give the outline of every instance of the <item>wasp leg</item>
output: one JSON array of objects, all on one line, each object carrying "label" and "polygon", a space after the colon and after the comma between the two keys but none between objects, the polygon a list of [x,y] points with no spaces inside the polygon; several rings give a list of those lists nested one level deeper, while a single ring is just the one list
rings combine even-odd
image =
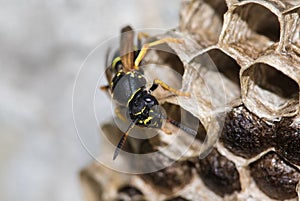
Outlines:
[{"label": "wasp leg", "polygon": [[167,129],[162,127],[163,128],[160,128],[165,134],[170,135],[173,133],[171,131]]},{"label": "wasp leg", "polygon": [[161,80],[157,79],[156,78],[153,82],[153,83],[149,90],[151,92],[155,90],[158,86],[159,85],[165,90],[172,92],[172,93],[177,95],[180,96],[185,96],[190,97],[190,93],[186,92],[183,92],[175,89],[171,87]]},{"label": "wasp leg", "polygon": [[141,40],[144,38],[149,38],[150,37],[147,33],[141,32],[139,32],[138,35],[138,39]]},{"label": "wasp leg", "polygon": [[170,42],[168,43],[183,43],[184,41],[180,39],[174,38],[165,38],[152,42],[145,44],[143,46],[139,54],[135,60],[134,65],[134,69],[137,70],[140,68],[138,67],[141,61],[144,57],[146,53],[149,49],[149,48],[160,44],[166,43]]},{"label": "wasp leg", "polygon": [[139,32],[137,38],[138,36],[138,48],[140,49],[142,46],[142,42],[143,38],[149,38],[149,35],[143,32]]},{"label": "wasp leg", "polygon": [[108,91],[110,87],[108,86],[110,85],[103,85],[105,86],[101,86],[100,89],[104,91]]}]

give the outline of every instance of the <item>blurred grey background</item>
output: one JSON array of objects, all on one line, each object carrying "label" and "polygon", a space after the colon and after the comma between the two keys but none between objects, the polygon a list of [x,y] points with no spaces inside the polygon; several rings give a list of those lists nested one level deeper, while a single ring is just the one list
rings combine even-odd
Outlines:
[{"label": "blurred grey background", "polygon": [[50,1],[30,0],[1,0],[0,11],[0,69],[0,164],[0,201],[14,201],[18,200],[27,201],[80,201],[84,199],[78,178],[78,173],[80,169],[90,163],[92,159],[83,148],[76,134],[72,117],[72,91],[76,74],[81,64],[90,51],[98,44],[110,37],[118,34],[122,26],[130,24],[138,29],[147,28],[158,28],[167,29],[176,27],[178,23],[178,14],[181,0],[112,0],[88,0],[84,1],[76,0],[54,0]]}]

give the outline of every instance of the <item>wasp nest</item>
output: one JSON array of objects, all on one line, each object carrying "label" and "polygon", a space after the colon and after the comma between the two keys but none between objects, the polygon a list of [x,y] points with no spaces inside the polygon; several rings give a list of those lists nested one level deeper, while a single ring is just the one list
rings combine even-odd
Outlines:
[{"label": "wasp nest", "polygon": [[[144,153],[154,150],[160,150],[155,158],[148,159],[157,163],[163,163],[176,158],[180,152],[182,157],[170,166],[158,171],[141,175],[126,175],[107,169],[95,163],[81,171],[81,179],[86,191],[88,201],[133,200],[137,201],[146,200],[192,200],[196,201],[207,200],[298,200],[300,195],[300,132],[299,103],[300,63],[300,19],[300,3],[296,0],[186,0],[182,2],[180,27],[156,38],[171,37],[184,39],[185,44],[168,44],[168,48],[176,53],[177,57],[155,52],[157,56],[183,75],[181,86],[182,90],[191,92],[193,101],[185,97],[169,98],[163,105],[170,116],[178,121],[186,117],[198,123],[198,133],[194,142],[189,146],[188,151],[182,151],[187,137],[172,139],[160,135],[154,139],[144,141],[137,152]],[[173,144],[167,150],[162,148],[168,143]],[[209,63],[215,63],[214,68]],[[156,57],[154,52],[151,58]]]}]

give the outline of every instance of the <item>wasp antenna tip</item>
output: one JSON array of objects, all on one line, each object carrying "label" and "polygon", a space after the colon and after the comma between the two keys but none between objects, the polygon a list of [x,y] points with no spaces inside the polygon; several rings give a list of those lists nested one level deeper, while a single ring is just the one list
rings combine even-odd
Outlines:
[{"label": "wasp antenna tip", "polygon": [[116,159],[118,155],[120,150],[118,149],[117,148],[113,156],[113,160],[115,160]]}]

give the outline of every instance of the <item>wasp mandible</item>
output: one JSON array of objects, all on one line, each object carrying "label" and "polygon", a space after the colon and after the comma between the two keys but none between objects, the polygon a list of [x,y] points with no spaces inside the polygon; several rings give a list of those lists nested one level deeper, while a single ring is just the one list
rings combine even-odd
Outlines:
[{"label": "wasp mandible", "polygon": [[126,115],[124,116],[117,110],[116,114],[121,119],[125,118],[129,120],[130,124],[126,131],[121,138],[117,146],[112,159],[115,160],[125,143],[131,129],[135,126],[162,129],[167,135],[172,133],[163,127],[163,122],[166,121],[180,128],[189,134],[196,135],[197,132],[165,116],[162,111],[158,101],[151,93],[160,86],[165,90],[169,91],[175,95],[180,96],[185,96],[190,97],[189,93],[177,90],[169,86],[161,80],[157,79],[154,80],[152,85],[148,90],[146,87],[147,82],[142,69],[138,68],[140,63],[150,48],[165,43],[183,43],[183,40],[174,38],[165,38],[141,45],[142,38],[149,35],[142,33],[138,33],[138,48],[135,48],[134,43],[134,31],[129,25],[121,29],[120,47],[118,52],[106,71],[106,75],[109,85],[100,87],[104,90],[110,91],[112,99],[116,101],[118,105],[117,109],[121,108],[126,110]]}]

